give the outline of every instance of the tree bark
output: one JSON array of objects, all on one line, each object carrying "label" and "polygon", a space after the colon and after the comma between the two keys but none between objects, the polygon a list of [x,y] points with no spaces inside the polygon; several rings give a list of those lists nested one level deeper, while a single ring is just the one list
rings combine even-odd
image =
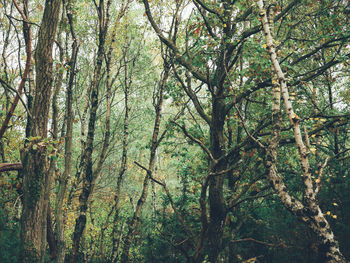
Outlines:
[{"label": "tree bark", "polygon": [[48,204],[47,215],[47,240],[49,247],[50,255],[50,259],[52,260],[56,259],[58,251],[57,241],[56,238],[53,228],[53,224],[51,216],[51,208],[50,204]]},{"label": "tree bark", "polygon": [[22,172],[23,178],[23,210],[21,220],[21,245],[19,259],[20,262],[44,262],[44,258],[46,245],[47,208],[50,182],[51,179],[48,174],[48,161],[44,139],[47,138],[47,127],[53,78],[52,69],[52,52],[57,26],[61,1],[57,0],[46,0],[45,7],[39,34],[35,57],[36,65],[36,81],[34,103],[32,109],[32,123],[30,127],[29,134],[33,139],[25,144],[24,148],[21,153],[23,168]]},{"label": "tree bark", "polygon": [[75,75],[75,71],[78,51],[79,49],[79,45],[75,35],[71,7],[69,2],[65,8],[70,26],[71,35],[73,39],[72,50],[71,57],[69,63],[68,86],[67,86],[65,119],[66,123],[65,142],[65,166],[63,175],[59,179],[59,183],[57,196],[56,203],[56,209],[55,213],[56,217],[56,230],[58,246],[57,259],[57,263],[63,263],[65,259],[65,242],[64,231],[65,227],[64,220],[64,209],[63,205],[67,190],[68,181],[71,174],[71,168],[72,164],[71,160],[72,154],[72,142],[73,120],[74,118],[72,106],[73,104],[73,90]]},{"label": "tree bark", "polygon": [[[86,225],[86,215],[88,207],[88,200],[92,190],[93,172],[93,163],[92,156],[94,144],[95,130],[96,118],[98,106],[98,100],[99,88],[101,77],[101,72],[105,51],[104,47],[109,23],[109,7],[111,4],[110,0],[107,3],[107,7],[105,7],[104,1],[100,1],[97,9],[99,20],[99,39],[96,63],[93,80],[91,94],[91,106],[89,116],[88,133],[84,151],[78,173],[83,173],[82,174],[83,186],[82,192],[79,197],[79,216],[76,220],[73,236],[72,254],[70,260],[71,263],[78,261],[79,259],[80,241]],[[79,177],[79,174],[76,175]]]},{"label": "tree bark", "polygon": [[[222,248],[222,243],[224,223],[226,212],[225,202],[223,196],[223,189],[224,175],[219,176],[212,176],[209,181],[209,214],[210,218],[208,228],[208,244],[209,248],[208,254],[210,262],[216,262],[219,254]],[[212,121],[210,129],[210,150],[213,156],[216,160],[222,157],[225,153],[224,123],[223,113],[222,115],[224,105],[222,99],[213,98],[212,115]],[[217,164],[212,173],[219,172],[226,169],[227,165],[225,161],[218,165]],[[215,166],[215,163],[211,163],[211,167]]]},{"label": "tree bark", "polygon": [[258,0],[259,12],[263,27],[268,52],[277,78],[279,83],[287,114],[293,127],[296,144],[298,148],[300,160],[302,168],[302,174],[304,185],[304,202],[302,203],[296,199],[290,196],[285,186],[282,178],[278,176],[276,166],[277,150],[279,139],[280,119],[277,115],[279,110],[279,106],[277,100],[280,93],[276,88],[273,101],[273,116],[277,122],[274,125],[274,130],[272,140],[267,151],[269,159],[268,161],[269,173],[269,177],[283,204],[308,226],[318,237],[323,244],[321,252],[325,254],[325,261],[331,263],[340,263],[347,262],[340,251],[338,242],[335,238],[329,224],[323,214],[319,206],[316,196],[320,187],[317,182],[312,180],[309,165],[309,161],[308,157],[309,151],[307,141],[305,147],[300,129],[299,118],[295,113],[289,95],[286,79],[278,61],[278,58],[274,46],[274,42],[263,1],[264,0]]}]

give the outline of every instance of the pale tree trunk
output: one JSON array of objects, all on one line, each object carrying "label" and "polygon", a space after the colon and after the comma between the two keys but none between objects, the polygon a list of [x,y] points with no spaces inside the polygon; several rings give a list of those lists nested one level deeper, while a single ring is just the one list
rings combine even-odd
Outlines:
[{"label": "pale tree trunk", "polygon": [[[119,236],[117,236],[118,231],[117,230],[118,226],[119,212],[119,204],[121,189],[122,182],[127,168],[128,146],[129,128],[129,112],[130,114],[129,96],[130,92],[129,85],[125,85],[124,90],[124,104],[125,109],[124,120],[123,130],[122,149],[122,157],[118,175],[116,191],[114,201],[115,202],[114,206],[115,212],[113,221],[112,240],[112,254],[111,256],[112,262],[116,262],[118,258],[119,243],[119,238],[122,234],[124,227],[124,222],[123,224],[121,232]],[[126,79],[124,83],[128,84]],[[127,67],[127,65],[124,66]]]},{"label": "pale tree trunk", "polygon": [[36,82],[34,98],[34,103],[32,109],[32,121],[29,136],[36,138],[26,142],[25,146],[21,153],[21,157],[23,166],[23,211],[21,221],[21,246],[19,258],[19,262],[43,262],[44,258],[46,245],[47,207],[49,195],[49,187],[51,179],[48,173],[48,161],[45,142],[42,141],[47,137],[47,127],[53,78],[52,69],[52,51],[59,17],[59,13],[61,2],[58,0],[46,0],[45,7],[39,34],[36,52]]},{"label": "pale tree trunk", "polygon": [[115,212],[113,221],[112,240],[112,254],[111,256],[112,262],[117,262],[118,256],[119,244],[120,244],[119,240],[124,228],[124,222],[122,228],[121,233],[117,236],[118,232],[117,230],[118,226],[119,212],[119,203],[120,199],[121,187],[123,180],[123,178],[127,168],[128,144],[129,130],[129,114],[130,110],[129,99],[129,95],[130,91],[128,85],[124,89],[124,102],[125,106],[123,139],[122,142],[123,147],[122,154],[121,165],[119,169],[119,173],[118,175],[116,192],[114,200],[115,204],[114,203],[114,208]]},{"label": "pale tree trunk", "polygon": [[[319,183],[320,177],[316,181],[312,181],[308,158],[309,150],[309,146],[307,132],[305,129],[306,147],[304,144],[300,129],[299,118],[295,113],[289,95],[286,79],[278,61],[277,55],[274,46],[274,41],[264,5],[263,0],[258,0],[259,12],[263,27],[267,48],[280,88],[288,117],[293,127],[294,132],[294,136],[299,153],[300,161],[302,169],[302,176],[304,184],[304,202],[302,203],[298,200],[290,195],[283,181],[283,178],[279,176],[276,168],[277,158],[277,151],[281,126],[280,107],[279,99],[280,97],[280,92],[277,86],[274,87],[273,101],[272,109],[273,113],[273,134],[267,152],[268,158],[267,165],[269,169],[269,178],[272,184],[283,204],[310,228],[318,237],[323,244],[322,249],[325,254],[325,261],[332,263],[347,262],[339,249],[339,245],[329,225],[320,208],[316,197],[320,187]],[[326,161],[319,172],[320,175],[326,163]]]}]

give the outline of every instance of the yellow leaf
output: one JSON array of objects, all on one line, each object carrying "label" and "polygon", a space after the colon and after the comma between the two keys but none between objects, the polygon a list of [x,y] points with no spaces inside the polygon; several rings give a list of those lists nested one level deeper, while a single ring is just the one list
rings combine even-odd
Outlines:
[{"label": "yellow leaf", "polygon": [[338,204],[334,202],[333,204],[334,206],[338,206]]},{"label": "yellow leaf", "polygon": [[299,118],[299,116],[295,113],[293,113],[292,118],[293,119],[294,119],[298,120]]},{"label": "yellow leaf", "polygon": [[316,137],[316,134],[312,134],[311,137],[314,137],[312,138]]},{"label": "yellow leaf", "polygon": [[327,215],[331,215],[331,212],[329,211],[326,212]]},{"label": "yellow leaf", "polygon": [[227,26],[227,24],[223,24],[223,27],[226,28]]},{"label": "yellow leaf", "polygon": [[266,50],[267,46],[266,44],[265,44],[263,44],[263,48],[265,48]]},{"label": "yellow leaf", "polygon": [[331,216],[335,219],[337,219],[337,215],[335,215]]},{"label": "yellow leaf", "polygon": [[315,148],[310,148],[310,150],[315,156],[316,150]]}]

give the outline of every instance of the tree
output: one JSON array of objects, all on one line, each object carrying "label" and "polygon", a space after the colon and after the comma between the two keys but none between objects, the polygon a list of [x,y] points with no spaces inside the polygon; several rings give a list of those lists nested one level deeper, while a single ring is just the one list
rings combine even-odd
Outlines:
[{"label": "tree", "polygon": [[[194,137],[186,130],[185,126],[181,127],[187,137],[202,148],[209,158],[208,173],[203,179],[201,201],[202,225],[201,238],[197,245],[197,252],[193,260],[197,261],[201,259],[203,241],[208,240],[208,258],[210,262],[216,262],[219,255],[223,248],[222,242],[224,234],[226,216],[230,209],[230,201],[226,203],[224,195],[224,181],[225,175],[229,176],[236,164],[234,162],[239,160],[240,151],[248,148],[265,147],[261,141],[262,131],[272,124],[263,120],[255,124],[249,114],[242,115],[240,105],[245,100],[250,101],[253,95],[273,85],[271,78],[262,75],[270,72],[267,60],[260,59],[252,62],[248,56],[241,56],[242,52],[248,47],[256,49],[256,53],[250,51],[250,55],[259,56],[258,46],[260,41],[256,34],[262,29],[257,22],[259,20],[257,14],[249,4],[238,1],[206,2],[197,0],[192,2],[198,10],[192,22],[190,18],[185,26],[185,31],[181,39],[180,27],[180,20],[177,14],[181,5],[181,1],[175,5],[173,17],[177,26],[172,36],[172,31],[159,27],[153,15],[148,1],[143,1],[148,19],[161,41],[172,50],[175,63],[183,67],[202,85],[207,88],[209,96],[207,100],[209,105],[208,114],[200,101],[189,85],[182,82],[183,88],[191,100],[198,113],[210,128],[208,144]],[[234,109],[246,134],[245,140],[239,135],[237,135],[238,140],[236,145],[228,145],[226,140],[225,121]],[[321,66],[317,66],[308,73],[294,77],[299,79],[290,85],[295,86],[302,82],[311,81],[329,68],[343,61],[334,59]],[[303,62],[315,54],[318,50],[331,48],[330,42],[337,42],[342,43],[343,37],[332,36],[327,44],[318,47],[301,55],[287,66],[293,73],[303,60]],[[281,34],[284,29],[282,21],[291,15],[295,15],[294,10],[299,6],[299,1],[291,1],[284,4],[284,10],[280,5],[275,10],[276,15],[272,20],[277,21],[281,20],[279,27]],[[300,33],[299,28],[295,25],[288,33],[285,39],[281,40],[282,45],[288,42],[293,32]],[[209,222],[206,215],[206,193],[209,187]],[[243,76],[240,86],[235,76]],[[292,124],[296,122],[294,115],[289,115]],[[238,70],[241,57],[241,67],[239,72]],[[200,39],[195,40],[193,34]]]},{"label": "tree", "polygon": [[19,258],[21,262],[44,262],[44,258],[46,245],[46,222],[47,210],[51,179],[48,174],[48,157],[46,152],[49,142],[47,139],[47,129],[53,78],[52,67],[52,50],[59,18],[61,2],[57,0],[46,0],[45,7],[38,39],[35,57],[36,74],[33,106],[31,112],[31,120],[28,124],[28,129],[27,140],[21,153],[21,158],[23,166],[22,174],[23,176],[23,210],[21,220],[21,251]]},{"label": "tree", "polygon": [[[311,176],[308,154],[310,153],[310,145],[307,131],[305,128],[306,146],[304,144],[299,123],[299,118],[294,111],[292,103],[290,101],[289,93],[286,80],[279,63],[277,55],[274,46],[274,40],[270,28],[265,7],[263,1],[259,0],[258,4],[267,46],[276,76],[275,81],[279,81],[280,87],[276,86],[272,106],[273,107],[274,137],[271,142],[270,149],[267,150],[269,172],[270,180],[285,206],[295,214],[311,228],[320,238],[323,244],[327,262],[347,262],[340,251],[338,242],[334,237],[333,233],[319,206],[316,196],[319,191],[319,178],[313,180]],[[302,171],[302,175],[305,187],[304,192],[304,205],[296,199],[291,197],[286,188],[282,178],[277,175],[276,163],[278,142],[281,124],[280,113],[280,97],[282,95],[286,110],[294,131],[295,142],[298,148]],[[327,163],[328,159],[320,167],[319,173],[320,177]]]},{"label": "tree", "polygon": [[0,161],[0,262],[22,261],[143,262],[346,262],[350,219],[349,206],[349,91],[349,6],[346,1],[274,0],[257,1],[230,0],[156,1],[63,1],[61,10],[59,2],[49,0],[44,4],[33,0],[13,1],[0,0],[0,6],[5,11],[0,13],[0,84]]}]

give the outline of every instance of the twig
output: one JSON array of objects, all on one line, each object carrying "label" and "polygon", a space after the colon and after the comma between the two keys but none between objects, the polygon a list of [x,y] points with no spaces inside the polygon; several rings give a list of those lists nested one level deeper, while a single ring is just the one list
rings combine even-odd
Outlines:
[{"label": "twig", "polygon": [[30,118],[32,118],[31,114],[26,104],[17,90],[12,87],[2,79],[0,77],[0,81],[5,87],[6,88],[15,93],[17,94],[15,95],[19,97],[19,99],[26,110],[27,113]]},{"label": "twig", "polygon": [[327,165],[329,158],[330,157],[327,157],[324,162],[320,167],[319,171],[319,175],[317,179],[315,181],[316,186],[315,191],[315,195],[317,195],[320,189],[321,184],[321,180],[324,169]]},{"label": "twig", "polygon": [[244,238],[242,239],[230,241],[233,243],[247,242],[249,241],[264,245],[272,247],[282,247],[286,248],[289,246],[287,246],[282,242],[278,244],[275,244],[262,241],[251,238]]},{"label": "twig", "polygon": [[241,114],[241,113],[238,108],[236,104],[234,103],[233,105],[236,110],[241,121],[243,127],[248,136],[263,149],[264,149],[267,147],[264,145],[254,137],[251,135],[247,128],[245,124],[245,122],[242,115]]}]

